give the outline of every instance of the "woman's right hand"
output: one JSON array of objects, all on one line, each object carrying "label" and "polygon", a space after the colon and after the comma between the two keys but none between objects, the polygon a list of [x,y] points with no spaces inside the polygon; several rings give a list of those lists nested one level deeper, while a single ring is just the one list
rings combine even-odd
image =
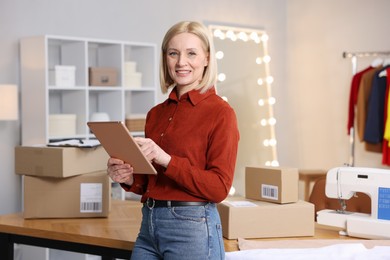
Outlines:
[{"label": "woman's right hand", "polygon": [[133,174],[133,168],[132,166],[119,159],[113,158],[109,158],[108,162],[107,163],[107,172],[110,178],[115,182],[119,183],[123,183],[130,186],[132,185],[134,181]]}]

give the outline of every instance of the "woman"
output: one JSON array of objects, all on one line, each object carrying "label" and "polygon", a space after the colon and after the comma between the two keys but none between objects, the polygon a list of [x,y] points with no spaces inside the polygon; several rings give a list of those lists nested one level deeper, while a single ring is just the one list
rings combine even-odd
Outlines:
[{"label": "woman", "polygon": [[142,195],[141,202],[145,203],[142,209],[143,217],[140,231],[133,250],[132,259],[224,259],[224,248],[219,215],[215,204],[226,198],[231,187],[233,179],[239,138],[236,117],[232,108],[216,94],[215,86],[217,70],[212,39],[207,28],[198,22],[189,22],[185,21],[176,24],[167,31],[162,43],[160,70],[160,83],[163,94],[172,88],[167,100],[151,109],[146,117],[145,138],[135,138],[141,150],[154,165],[158,173],[157,175],[146,175],[136,174],[131,166],[118,159],[110,158],[108,162],[108,173],[112,180],[120,183],[125,190]]}]

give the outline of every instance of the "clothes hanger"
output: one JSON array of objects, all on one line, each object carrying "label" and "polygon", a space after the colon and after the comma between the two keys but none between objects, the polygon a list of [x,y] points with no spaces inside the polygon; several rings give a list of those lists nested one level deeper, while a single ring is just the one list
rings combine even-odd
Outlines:
[{"label": "clothes hanger", "polygon": [[371,67],[377,67],[383,64],[384,64],[385,61],[381,58],[377,58],[373,60],[371,64]]},{"label": "clothes hanger", "polygon": [[383,66],[387,66],[390,65],[390,58],[386,58],[383,62]]},{"label": "clothes hanger", "polygon": [[[380,77],[387,77],[387,70],[385,69],[381,71],[378,75]],[[383,63],[383,67],[385,67],[389,65],[390,65],[390,58],[386,58]]]}]

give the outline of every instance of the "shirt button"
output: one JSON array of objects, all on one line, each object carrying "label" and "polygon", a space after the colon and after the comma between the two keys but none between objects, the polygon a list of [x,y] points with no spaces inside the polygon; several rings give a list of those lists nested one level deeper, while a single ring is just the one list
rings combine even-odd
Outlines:
[{"label": "shirt button", "polygon": [[170,117],[169,120],[170,122],[172,119],[172,117]]},{"label": "shirt button", "polygon": [[160,136],[164,136],[164,132],[163,134],[162,132]]}]

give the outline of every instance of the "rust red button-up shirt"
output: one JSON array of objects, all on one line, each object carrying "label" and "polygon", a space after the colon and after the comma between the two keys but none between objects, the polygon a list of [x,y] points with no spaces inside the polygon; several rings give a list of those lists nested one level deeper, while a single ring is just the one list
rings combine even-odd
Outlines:
[{"label": "rust red button-up shirt", "polygon": [[236,161],[239,137],[236,116],[234,111],[229,104],[216,95],[215,87],[202,94],[197,90],[191,91],[178,99],[175,88],[170,94],[167,100],[151,109],[146,117],[145,136],[152,139],[166,152],[171,156],[171,160],[167,168],[155,164],[158,175],[148,175],[134,174],[134,184],[128,188],[123,184],[124,189],[143,195],[141,201],[145,201],[148,197],[160,200],[201,201],[219,202],[226,198],[232,185]]}]

